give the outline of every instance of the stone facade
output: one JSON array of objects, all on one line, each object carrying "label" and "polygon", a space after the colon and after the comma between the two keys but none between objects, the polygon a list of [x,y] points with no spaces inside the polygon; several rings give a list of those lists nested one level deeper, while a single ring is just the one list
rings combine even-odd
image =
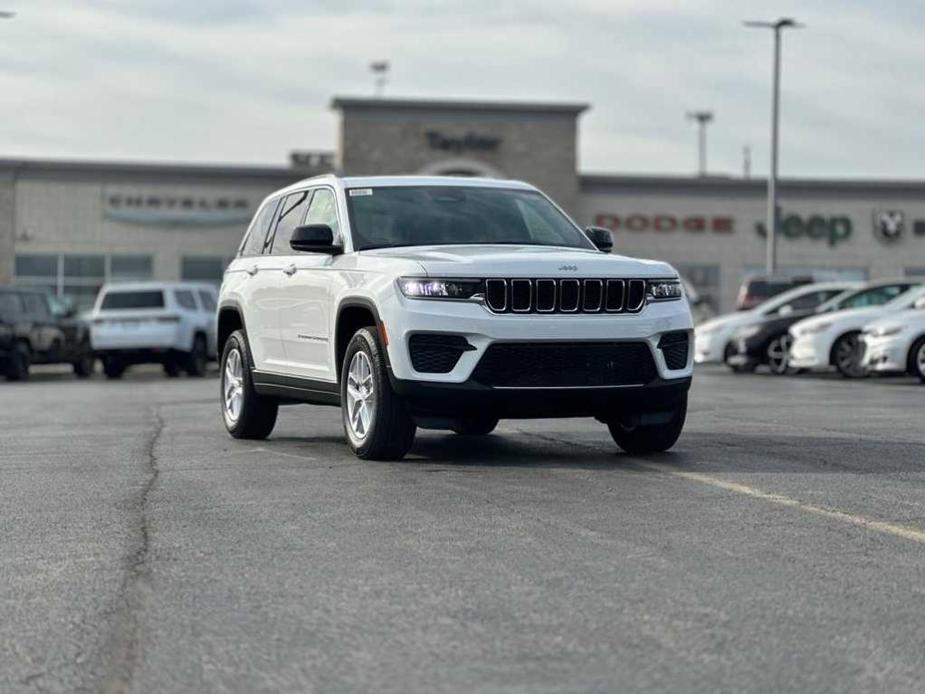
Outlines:
[{"label": "stone facade", "polygon": [[440,102],[368,99],[334,99],[332,106],[341,112],[341,119],[336,166],[345,175],[462,174],[521,179],[539,187],[572,215],[578,211],[577,136],[577,118],[588,106],[581,104],[519,104],[463,102]]}]

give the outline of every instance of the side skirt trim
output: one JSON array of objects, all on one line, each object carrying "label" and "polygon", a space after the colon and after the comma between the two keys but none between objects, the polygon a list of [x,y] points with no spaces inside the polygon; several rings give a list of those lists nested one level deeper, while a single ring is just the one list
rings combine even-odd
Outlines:
[{"label": "side skirt trim", "polygon": [[269,395],[296,401],[319,405],[340,406],[340,392],[338,384],[317,380],[263,372],[254,369],[252,375],[255,390],[262,395]]}]

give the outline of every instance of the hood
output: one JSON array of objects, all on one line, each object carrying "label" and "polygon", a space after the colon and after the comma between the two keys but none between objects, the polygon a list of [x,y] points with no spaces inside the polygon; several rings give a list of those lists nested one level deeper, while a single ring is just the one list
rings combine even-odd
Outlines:
[{"label": "hood", "polygon": [[890,313],[884,316],[879,316],[864,325],[865,330],[888,327],[899,325],[915,329],[921,329],[925,328],[925,310],[921,309],[908,309]]},{"label": "hood", "polygon": [[363,251],[363,255],[405,259],[419,263],[428,275],[434,277],[583,277],[594,278],[617,277],[677,277],[677,272],[667,263],[602,253],[592,249],[575,249],[532,245],[528,246],[508,245],[436,245],[378,249]]},{"label": "hood", "polygon": [[710,332],[719,329],[733,329],[761,322],[762,318],[758,312],[753,310],[746,310],[725,314],[704,322],[696,326],[697,332]]},{"label": "hood", "polygon": [[876,306],[830,312],[819,314],[798,322],[794,324],[793,329],[797,332],[802,329],[828,323],[849,326],[855,325],[859,328],[865,324],[879,317],[894,312],[881,306]]}]

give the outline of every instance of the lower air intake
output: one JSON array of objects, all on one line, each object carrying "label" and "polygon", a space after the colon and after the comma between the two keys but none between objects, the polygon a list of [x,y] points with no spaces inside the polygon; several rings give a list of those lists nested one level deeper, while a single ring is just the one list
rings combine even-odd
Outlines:
[{"label": "lower air intake", "polygon": [[476,367],[472,379],[483,385],[500,388],[548,388],[641,385],[649,383],[658,376],[649,345],[642,342],[584,343],[497,343],[490,345]]}]

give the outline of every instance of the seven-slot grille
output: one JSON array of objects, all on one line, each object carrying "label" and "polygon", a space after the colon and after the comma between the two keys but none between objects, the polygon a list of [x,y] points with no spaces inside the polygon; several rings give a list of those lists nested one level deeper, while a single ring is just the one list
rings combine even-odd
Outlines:
[{"label": "seven-slot grille", "polygon": [[580,279],[574,278],[552,279],[537,279],[523,278],[501,279],[485,279],[485,303],[490,310],[496,313],[636,313],[644,307],[646,296],[646,281],[642,279]]}]

